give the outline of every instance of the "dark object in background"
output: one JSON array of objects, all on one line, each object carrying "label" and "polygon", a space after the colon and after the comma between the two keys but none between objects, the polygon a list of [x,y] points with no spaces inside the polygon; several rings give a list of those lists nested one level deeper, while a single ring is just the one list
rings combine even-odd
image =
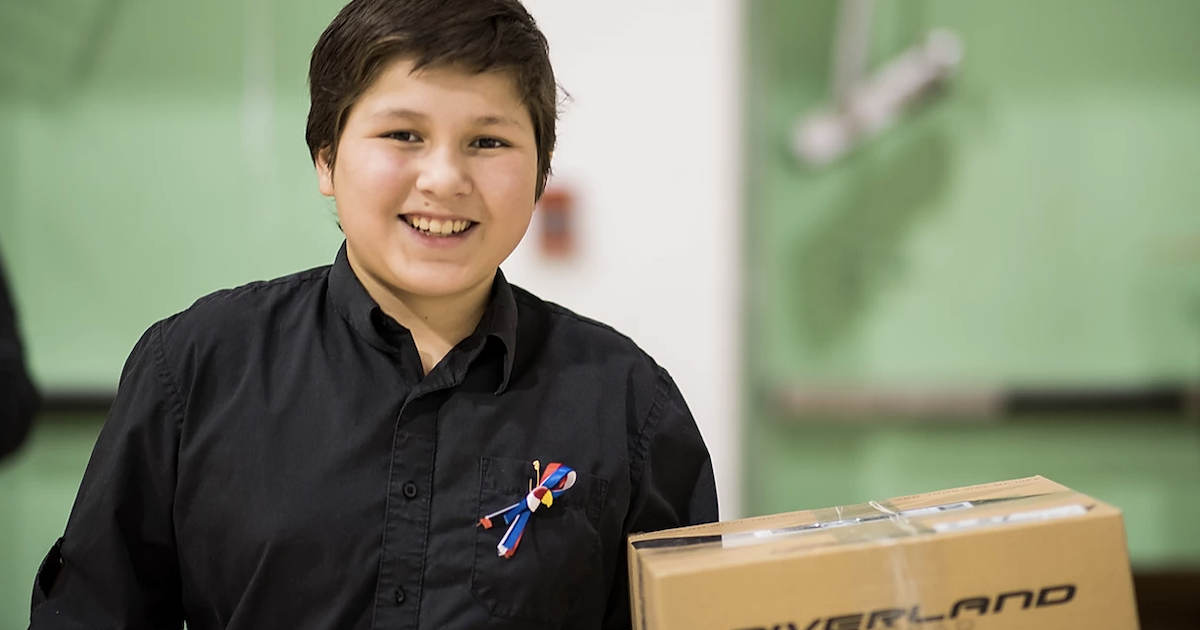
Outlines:
[{"label": "dark object in background", "polygon": [[1135,589],[1137,596],[1141,630],[1195,630],[1198,626],[1197,621],[1200,617],[1200,600],[1195,595],[1200,592],[1200,571],[1183,569],[1151,572],[1134,573]]},{"label": "dark object in background", "polygon": [[2,263],[0,263],[0,459],[19,449],[26,438],[38,405],[38,395],[26,371],[23,351],[17,328],[16,318]]}]

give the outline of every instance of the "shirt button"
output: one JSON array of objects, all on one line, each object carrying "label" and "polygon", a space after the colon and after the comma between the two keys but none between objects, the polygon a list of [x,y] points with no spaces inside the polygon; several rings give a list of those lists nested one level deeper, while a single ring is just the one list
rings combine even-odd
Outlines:
[{"label": "shirt button", "polygon": [[403,604],[406,598],[405,592],[402,587],[397,587],[395,591],[395,601],[397,605]]},{"label": "shirt button", "polygon": [[412,482],[408,482],[403,485],[402,491],[405,497],[410,500],[416,498],[418,494],[418,489],[416,485]]}]

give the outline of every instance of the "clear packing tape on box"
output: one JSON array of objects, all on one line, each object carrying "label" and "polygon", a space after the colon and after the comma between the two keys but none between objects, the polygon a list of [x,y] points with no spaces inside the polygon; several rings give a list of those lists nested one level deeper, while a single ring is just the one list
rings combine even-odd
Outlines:
[{"label": "clear packing tape on box", "polygon": [[[940,540],[958,539],[951,544],[959,556],[974,552],[960,540],[967,537],[984,545],[986,532],[1086,516],[1098,506],[1117,513],[1113,508],[1041,478],[1022,480],[883,501],[683,529],[679,535],[631,540],[631,592],[639,630],[671,630],[655,625],[656,616],[647,607],[647,563],[658,563],[664,575],[680,574],[692,555],[697,575],[730,573],[734,591],[755,575],[742,569],[756,565],[768,567],[813,556],[813,570],[830,566],[829,554],[847,553],[846,564],[830,574],[832,579],[855,585],[850,590],[873,589],[871,593],[847,594],[841,611],[833,601],[823,613],[764,618],[747,624],[700,626],[730,630],[757,629],[776,630],[863,630],[911,628],[964,630],[1009,627],[995,617],[1008,611],[1042,609],[1068,604],[1078,596],[1078,586],[1064,571],[1062,580],[997,580],[996,592],[972,591],[953,597],[928,593],[930,588],[952,591],[962,572],[940,559],[948,552],[935,549]],[[790,590],[764,574],[762,586],[764,609]],[[721,597],[726,591],[704,587],[703,583],[699,582],[697,603]],[[856,559],[849,554],[867,547],[873,554],[869,560]],[[818,589],[796,588],[793,597],[801,600]],[[945,576],[939,573],[942,567],[953,568]],[[797,606],[818,611],[820,605]],[[980,571],[996,569],[983,564]],[[669,596],[669,586],[659,588]],[[1045,544],[1033,538],[1029,544]]]},{"label": "clear packing tape on box", "polygon": [[[973,516],[970,511],[975,508],[1004,504],[1013,507],[1069,496],[1067,492],[955,502],[934,506],[900,510],[889,501],[873,501],[863,504],[815,510],[816,522],[784,527],[713,535],[688,536],[648,540],[634,545],[637,549],[676,549],[718,546],[729,548],[776,541],[783,537],[794,537],[798,545],[808,548],[825,545],[884,540],[903,537],[965,530],[996,525],[1044,520],[1086,514],[1089,507],[1082,503],[1039,507],[982,517]],[[917,516],[944,515],[951,512],[963,515],[962,520],[924,524]]]}]

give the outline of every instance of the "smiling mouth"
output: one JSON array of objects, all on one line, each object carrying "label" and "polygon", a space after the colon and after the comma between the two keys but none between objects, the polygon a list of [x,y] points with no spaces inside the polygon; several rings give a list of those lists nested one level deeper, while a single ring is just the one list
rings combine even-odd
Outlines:
[{"label": "smiling mouth", "polygon": [[473,229],[477,222],[466,220],[442,220],[412,215],[399,215],[401,220],[417,232],[425,236],[440,237],[451,237],[460,236]]}]

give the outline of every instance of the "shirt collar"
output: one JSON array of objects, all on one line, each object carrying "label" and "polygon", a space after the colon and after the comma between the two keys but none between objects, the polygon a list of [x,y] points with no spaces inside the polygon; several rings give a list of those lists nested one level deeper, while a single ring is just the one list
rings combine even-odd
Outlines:
[{"label": "shirt collar", "polygon": [[[350,266],[344,241],[329,272],[328,294],[333,307],[366,342],[382,351],[394,354],[399,350],[384,337],[376,324],[375,318],[384,313],[369,294]],[[501,382],[495,392],[497,396],[506,389],[510,381],[516,349],[517,325],[517,306],[513,291],[502,272],[498,268],[493,284],[487,307],[472,337],[482,336],[484,341],[493,337],[502,342],[504,353]]]},{"label": "shirt collar", "polygon": [[488,306],[475,332],[497,339],[503,344],[504,351],[502,379],[495,393],[499,395],[506,389],[511,378],[516,349],[518,309],[513,290],[501,270],[497,269]]}]

